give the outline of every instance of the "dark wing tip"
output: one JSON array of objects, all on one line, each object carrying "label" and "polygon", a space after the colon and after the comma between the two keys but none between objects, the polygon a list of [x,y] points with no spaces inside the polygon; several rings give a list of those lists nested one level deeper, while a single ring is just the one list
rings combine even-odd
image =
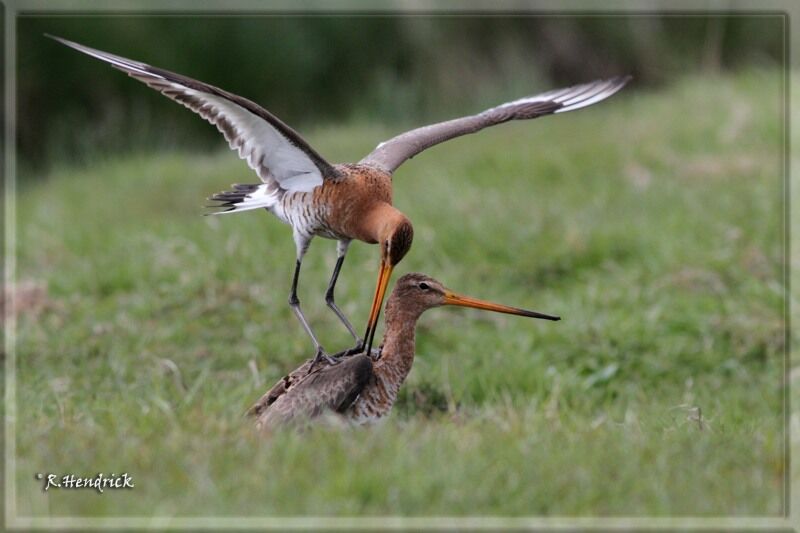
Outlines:
[{"label": "dark wing tip", "polygon": [[633,75],[629,74],[624,75],[620,75],[610,78],[611,85],[619,90],[629,83],[633,79]]},{"label": "dark wing tip", "polygon": [[85,46],[70,40],[57,36],[47,33],[42,34],[46,37],[56,41],[64,45],[69,47],[80,51],[84,51],[87,49],[91,50],[91,48]]},{"label": "dark wing tip", "polygon": [[163,77],[159,74],[151,72],[152,67],[144,63],[125,58],[114,54],[96,49],[59,37],[45,33],[44,35],[66,46],[107,63],[116,68],[125,72],[130,75],[137,75],[135,74],[150,76]]},{"label": "dark wing tip", "polygon": [[632,75],[623,75],[602,79],[598,79],[588,83],[572,87],[564,92],[561,93],[552,100],[556,100],[563,105],[553,113],[558,113],[580,109],[605,100],[618,92],[632,79]]},{"label": "dark wing tip", "polygon": [[47,33],[42,34],[48,38],[60,43],[64,45],[77,50],[82,51],[83,46],[77,43],[64,38]]}]

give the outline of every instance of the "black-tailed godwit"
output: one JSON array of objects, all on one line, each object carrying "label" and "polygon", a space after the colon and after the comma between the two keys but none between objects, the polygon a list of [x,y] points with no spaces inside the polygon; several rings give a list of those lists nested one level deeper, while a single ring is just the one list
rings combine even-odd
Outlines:
[{"label": "black-tailed godwit", "polygon": [[248,410],[248,414],[255,417],[257,426],[262,429],[270,429],[282,424],[305,421],[327,412],[336,413],[348,421],[358,424],[374,422],[389,413],[396,399],[400,387],[411,370],[415,354],[415,326],[422,313],[431,308],[446,305],[462,306],[549,320],[561,320],[559,317],[480,300],[454,293],[434,279],[422,274],[413,273],[401,276],[386,304],[384,339],[377,360],[365,354],[344,357],[339,364],[331,365],[323,362],[315,367],[314,359],[310,359],[282,379]]},{"label": "black-tailed godwit", "polygon": [[[450,139],[509,121],[527,119],[579,109],[606,99],[621,89],[631,77],[615,77],[543,93],[505,103],[476,114],[414,129],[379,144],[376,149],[355,164],[330,164],[291,128],[271,113],[251,101],[213,86],[176,73],[94,49],[57,37],[51,37],[63,44],[108,63],[190,109],[218,128],[230,145],[261,179],[259,184],[234,185],[232,190],[213,195],[210,199],[220,202],[217,214],[266,209],[291,226],[296,247],[296,260],[288,303],[314,343],[317,361],[335,362],[326,353],[302,312],[297,294],[301,263],[314,236],[338,240],[337,259],[325,296],[326,302],[354,338],[356,346],[347,353],[370,352],[383,300],[393,267],[406,255],[412,243],[413,229],[410,220],[392,205],[392,174],[403,162],[426,149]],[[349,321],[335,303],[334,290],[349,244],[354,239],[380,246],[380,269],[364,337],[360,338]]]}]

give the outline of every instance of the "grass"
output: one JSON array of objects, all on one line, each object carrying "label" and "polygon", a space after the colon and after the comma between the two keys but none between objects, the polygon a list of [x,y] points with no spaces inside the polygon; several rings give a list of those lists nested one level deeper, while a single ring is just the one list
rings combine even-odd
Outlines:
[{"label": "grass", "polygon": [[[785,333],[783,320],[780,77],[769,71],[751,71],[735,76],[685,80],[657,94],[626,91],[606,104],[558,117],[508,125],[447,143],[406,163],[395,177],[395,204],[415,221],[415,243],[397,272],[422,271],[467,294],[562,315],[558,324],[454,309],[429,310],[419,324],[417,360],[394,413],[381,426],[347,431],[321,428],[259,439],[240,415],[273,382],[310,354],[309,342],[286,305],[294,250],[288,228],[260,212],[228,217],[200,217],[202,198],[233,183],[254,180],[233,154],[153,154],[111,158],[78,168],[55,168],[45,181],[19,187],[18,276],[46,286],[44,303],[20,312],[17,351],[17,507],[23,516],[555,515],[560,516],[775,516],[781,513],[784,469],[781,383]],[[350,339],[321,301],[336,251],[332,241],[316,240],[304,265],[301,295],[308,317],[329,350],[346,347]],[[361,244],[352,246],[336,297],[357,325],[365,321],[377,266],[377,249]],[[311,132],[312,143],[332,160],[353,160],[394,132],[380,126],[350,126]],[[90,474],[129,472],[137,488],[96,495],[78,491],[42,492],[34,472]]]}]

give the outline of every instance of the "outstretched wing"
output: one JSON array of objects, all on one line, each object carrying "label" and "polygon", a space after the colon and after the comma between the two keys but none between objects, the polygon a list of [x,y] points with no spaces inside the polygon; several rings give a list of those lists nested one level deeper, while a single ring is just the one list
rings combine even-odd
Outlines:
[{"label": "outstretched wing", "polygon": [[335,178],[339,173],[291,128],[269,112],[251,101],[218,88],[176,73],[94,49],[57,37],[47,35],[60,43],[108,63],[191,110],[215,126],[222,133],[232,149],[238,153],[269,187],[272,193],[278,193],[280,189],[287,191],[309,191],[322,184],[324,179]]},{"label": "outstretched wing", "polygon": [[373,369],[371,358],[363,354],[343,359],[340,363],[330,366],[323,362],[321,368],[308,374],[310,360],[281,380],[269,391],[248,411],[248,415],[257,417],[257,425],[261,430],[292,422],[316,417],[326,411],[343,412],[353,403],[368,382],[372,375]]},{"label": "outstretched wing", "polygon": [[506,103],[489,109],[481,113],[418,128],[399,135],[378,145],[376,149],[364,158],[361,163],[376,166],[391,173],[405,161],[432,146],[459,136],[476,132],[485,128],[512,120],[532,119],[545,115],[575,110],[594,104],[609,97],[618,91],[630,80],[629,76],[594,81],[589,83],[551,91]]}]

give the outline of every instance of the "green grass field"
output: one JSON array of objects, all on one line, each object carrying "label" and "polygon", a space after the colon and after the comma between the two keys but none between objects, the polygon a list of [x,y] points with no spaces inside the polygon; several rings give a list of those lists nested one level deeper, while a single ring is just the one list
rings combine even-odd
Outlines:
[{"label": "green grass field", "polygon": [[[252,182],[255,177],[232,153],[143,155],[97,160],[81,168],[55,168],[44,181],[21,176],[18,201],[18,278],[46,285],[44,308],[20,311],[17,350],[17,509],[23,516],[350,516],[354,515],[475,516],[775,516],[782,511],[784,470],[782,388],[784,342],[782,260],[781,77],[770,71],[752,71],[735,76],[685,80],[658,93],[627,90],[606,103],[579,112],[498,127],[439,146],[403,166],[395,176],[395,204],[415,222],[415,243],[395,275],[421,270],[466,294],[563,316],[555,323],[445,308],[430,311],[419,321],[417,358],[398,407],[381,426],[344,431],[322,427],[303,434],[284,432],[263,441],[241,415],[274,381],[312,354],[309,342],[286,304],[294,255],[289,229],[264,213],[202,218],[204,198],[234,182]],[[329,351],[348,347],[350,340],[322,299],[335,256],[335,243],[318,238],[306,258],[300,296],[309,318]],[[378,248],[354,243],[336,297],[360,330],[366,319],[378,263]],[[396,130],[354,125],[308,132],[309,141],[332,161],[355,160]],[[83,491],[43,492],[33,473],[130,473],[137,488],[98,495]]]}]

